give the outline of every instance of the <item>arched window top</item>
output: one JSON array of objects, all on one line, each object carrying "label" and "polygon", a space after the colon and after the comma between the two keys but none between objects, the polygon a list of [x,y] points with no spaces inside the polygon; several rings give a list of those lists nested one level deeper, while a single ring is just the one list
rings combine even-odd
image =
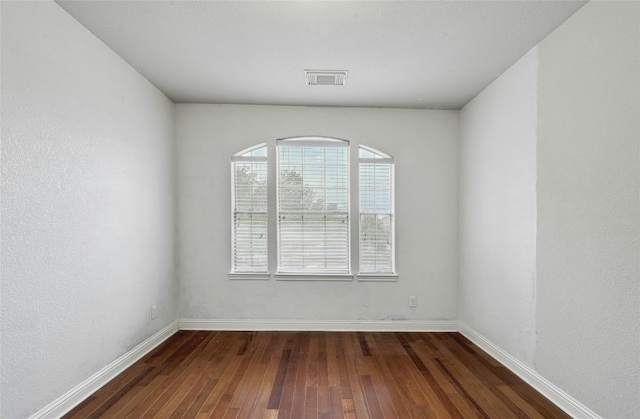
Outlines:
[{"label": "arched window top", "polygon": [[341,139],[328,137],[308,136],[303,137],[294,137],[279,139],[276,142],[277,145],[285,145],[289,146],[293,145],[308,146],[323,147],[321,146],[330,147],[348,147],[350,141]]},{"label": "arched window top", "polygon": [[359,145],[359,160],[366,160],[370,159],[377,160],[374,162],[385,163],[393,163],[393,157],[383,152],[373,148],[367,146]]},{"label": "arched window top", "polygon": [[267,155],[267,147],[266,143],[262,143],[243,150],[236,153],[232,156],[232,161],[247,161],[251,160],[260,161],[266,161]]}]

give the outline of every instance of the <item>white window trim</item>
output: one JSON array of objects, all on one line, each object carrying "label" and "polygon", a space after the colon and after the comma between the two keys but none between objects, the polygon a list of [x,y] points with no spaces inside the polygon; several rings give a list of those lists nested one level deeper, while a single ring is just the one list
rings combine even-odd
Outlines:
[{"label": "white window trim", "polygon": [[[265,279],[269,279],[268,264],[270,258],[269,243],[267,240],[267,267],[265,271],[235,270],[234,255],[234,251],[235,238],[234,233],[235,197],[235,162],[265,162],[267,173],[269,168],[268,159],[268,153],[264,156],[243,156],[245,154],[267,146],[267,142],[264,142],[244,149],[234,154],[231,158],[231,186],[232,188],[231,195],[231,270],[229,273],[229,278],[240,279]],[[267,191],[267,208],[266,212],[267,220],[267,239],[269,236],[268,232],[269,216],[268,204],[269,200]],[[269,182],[267,178],[267,189]]]},{"label": "white window trim", "polygon": [[[279,280],[353,280],[352,267],[352,229],[353,221],[352,219],[353,209],[351,208],[353,191],[351,183],[351,143],[347,140],[328,137],[322,137],[308,136],[306,137],[293,137],[280,139],[276,140],[275,164],[276,176],[276,192],[275,196],[276,206],[276,219],[275,221],[277,234],[276,253],[275,261],[276,265],[275,277]],[[280,166],[280,157],[279,146],[300,146],[323,147],[334,147],[347,148],[347,169],[346,178],[348,187],[347,194],[346,210],[348,226],[346,243],[347,247],[346,260],[347,271],[343,272],[299,272],[286,270],[282,270],[279,263],[280,255],[280,230],[279,221],[280,211],[278,194],[279,186],[279,177],[278,170]],[[343,279],[348,276],[350,279]],[[342,214],[343,210],[338,213]]]},{"label": "white window trim", "polygon": [[[394,165],[395,170],[394,158],[377,149],[373,148],[351,141],[327,137],[307,136],[277,139],[274,143],[260,143],[236,153],[231,157],[232,162],[237,161],[267,161],[267,202],[268,230],[268,272],[228,272],[228,280],[254,280],[265,281],[273,278],[278,281],[313,281],[350,282],[354,279],[358,282],[397,282],[399,277],[395,265],[395,208],[393,211],[393,266],[394,272],[388,273],[359,273],[359,267],[360,259],[359,254],[360,236],[360,206],[359,169],[360,162],[369,163],[385,163]],[[349,231],[349,273],[307,273],[281,272],[277,271],[278,262],[277,191],[278,152],[277,145],[281,142],[292,144],[296,142],[302,142],[306,145],[342,146],[349,147],[347,176],[350,187],[350,192],[348,197],[349,219],[350,226]],[[239,155],[266,146],[268,158],[263,156],[247,156],[243,157]],[[359,148],[370,151],[384,157],[380,158],[359,158]],[[394,176],[392,187],[396,189]],[[395,193],[392,203],[395,207]],[[233,224],[233,210],[230,217]],[[230,244],[233,246],[233,236]],[[352,176],[355,170],[356,174]]]},{"label": "white window trim", "polygon": [[281,281],[353,281],[355,275],[351,274],[341,274],[329,273],[325,274],[287,273],[278,273],[274,274],[274,279]]},{"label": "white window trim", "polygon": [[250,273],[232,272],[228,272],[228,278],[234,280],[269,280],[272,274],[266,273]]},{"label": "white window trim", "polygon": [[[377,149],[364,145],[358,145],[358,182],[360,177],[361,164],[383,164],[390,165],[391,186],[391,193],[390,212],[385,214],[390,215],[391,223],[391,272],[360,272],[361,252],[360,243],[361,237],[359,224],[357,233],[358,241],[358,256],[357,254],[358,272],[357,277],[359,281],[377,281],[381,282],[396,281],[398,277],[396,270],[396,253],[395,220],[396,216],[395,211],[395,162],[393,157]],[[360,158],[360,148],[381,157],[371,158]],[[360,206],[361,202],[361,188],[358,184],[358,224],[360,220],[362,213]]]},{"label": "white window trim", "polygon": [[359,282],[395,282],[399,279],[397,274],[382,274],[378,275],[374,274],[358,274],[356,277]]}]

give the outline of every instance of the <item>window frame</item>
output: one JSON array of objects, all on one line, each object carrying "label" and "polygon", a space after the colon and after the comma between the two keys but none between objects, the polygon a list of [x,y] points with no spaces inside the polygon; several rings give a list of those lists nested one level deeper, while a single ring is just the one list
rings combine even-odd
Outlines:
[{"label": "window frame", "polygon": [[[268,149],[267,143],[264,142],[242,150],[234,154],[231,158],[231,269],[229,273],[229,277],[235,279],[269,279],[269,261],[270,257],[269,232],[269,186],[268,172],[269,168]],[[236,218],[238,211],[236,206],[237,186],[237,164],[239,162],[264,162],[265,168],[265,210],[255,213],[264,213],[266,218],[266,265],[264,270],[238,269],[236,258],[237,235]],[[247,155],[259,150],[264,149],[264,156],[259,156]]]},{"label": "window frame", "polygon": [[[233,270],[234,223],[233,198],[231,212],[231,270],[228,274],[229,279],[269,280],[272,276],[275,280],[292,281],[350,281],[354,280],[366,282],[394,282],[399,279],[396,269],[395,208],[396,192],[395,177],[395,159],[390,155],[375,148],[352,141],[322,136],[297,136],[278,139],[252,146],[233,154],[231,168],[232,180],[231,185],[233,189],[234,166],[233,161],[243,154],[266,146],[267,232],[267,272],[241,272]],[[347,149],[347,160],[346,165],[347,177],[346,182],[348,190],[347,197],[347,214],[349,225],[347,232],[348,241],[347,245],[348,271],[339,273],[333,272],[326,273],[318,272],[279,272],[279,247],[280,243],[278,222],[279,210],[278,188],[279,176],[279,160],[280,156],[278,145],[284,143],[304,142],[309,145],[316,144],[326,145],[331,143],[344,145]],[[377,163],[390,162],[392,178],[390,182],[392,211],[391,226],[391,244],[392,272],[361,272],[360,259],[361,225],[360,227],[361,212],[360,163],[368,161],[368,158],[360,158],[360,150],[369,151],[380,157],[373,159]]]},{"label": "window frame", "polygon": [[[276,241],[276,262],[275,275],[277,279],[310,279],[325,278],[335,280],[349,280],[353,279],[351,256],[352,245],[351,218],[351,201],[350,144],[348,140],[326,137],[305,136],[285,138],[276,140],[276,221],[277,236]],[[281,164],[281,150],[288,146],[293,147],[339,148],[346,150],[344,165],[346,194],[344,204],[344,210],[332,212],[326,209],[308,211],[316,215],[338,215],[343,214],[346,218],[346,231],[344,256],[346,260],[342,263],[347,267],[343,270],[310,271],[304,270],[297,271],[286,267],[281,263],[283,255],[281,231],[282,221],[281,217],[284,210],[281,209],[281,178],[280,174]],[[302,149],[302,167],[303,173],[305,168],[304,163],[305,150]],[[322,169],[325,176],[327,169],[326,162],[325,160]],[[300,216],[304,218],[307,211],[301,208]],[[324,183],[322,188],[318,189],[326,192],[329,188]],[[326,263],[327,253],[323,257]]]},{"label": "window frame", "polygon": [[[396,266],[396,251],[395,228],[395,161],[393,157],[386,153],[372,147],[360,144],[358,147],[358,242],[358,280],[363,281],[393,281],[397,279]],[[363,249],[362,220],[363,214],[378,215],[389,215],[390,241],[390,271],[367,271],[362,269]],[[373,211],[363,211],[362,201],[363,197],[362,172],[363,164],[372,164],[389,165],[389,212]],[[372,153],[375,157],[361,157],[361,151]]]}]

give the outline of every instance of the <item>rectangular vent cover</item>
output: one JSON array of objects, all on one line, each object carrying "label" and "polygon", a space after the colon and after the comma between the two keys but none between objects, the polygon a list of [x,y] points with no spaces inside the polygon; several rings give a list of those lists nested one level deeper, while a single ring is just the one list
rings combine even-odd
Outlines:
[{"label": "rectangular vent cover", "polygon": [[305,70],[305,79],[307,85],[334,85],[341,86],[346,85],[347,71],[338,71],[316,70]]}]

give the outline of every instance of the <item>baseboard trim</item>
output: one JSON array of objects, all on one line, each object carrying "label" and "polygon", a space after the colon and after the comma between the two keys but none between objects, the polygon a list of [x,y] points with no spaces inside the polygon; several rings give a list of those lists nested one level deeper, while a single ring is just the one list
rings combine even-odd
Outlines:
[{"label": "baseboard trim", "polygon": [[179,322],[176,320],[123,355],[85,380],[51,403],[30,417],[30,419],[51,419],[58,418],[67,413],[107,383],[174,334],[179,330]]},{"label": "baseboard trim", "polygon": [[250,331],[365,331],[398,332],[418,331],[423,332],[453,332],[458,331],[458,322],[453,320],[434,320],[428,321],[406,320],[373,321],[365,320],[345,321],[331,320],[319,321],[297,320],[268,320],[246,319],[226,320],[204,319],[180,319],[179,326],[181,330],[227,330]]},{"label": "baseboard trim", "polygon": [[506,367],[513,372],[572,417],[576,419],[603,419],[599,415],[546,379],[534,370],[509,354],[498,346],[470,327],[463,322],[459,322],[459,332]]}]

